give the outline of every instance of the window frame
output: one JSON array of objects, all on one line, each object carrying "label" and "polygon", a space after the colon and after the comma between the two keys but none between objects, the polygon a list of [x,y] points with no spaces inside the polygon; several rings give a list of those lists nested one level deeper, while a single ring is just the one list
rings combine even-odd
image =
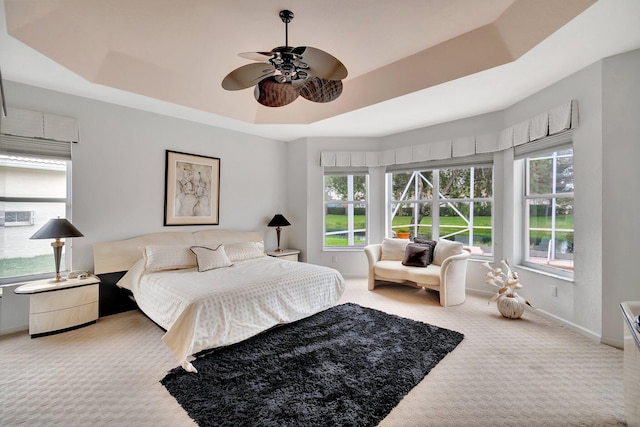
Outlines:
[{"label": "window frame", "polygon": [[[467,230],[469,234],[469,245],[464,246],[473,247],[473,228],[473,213],[474,203],[491,203],[491,253],[471,253],[474,258],[486,260],[493,259],[494,247],[494,209],[495,205],[494,194],[494,175],[495,169],[493,161],[479,161],[474,163],[464,162],[460,163],[450,162],[431,165],[421,165],[408,168],[388,170],[385,174],[385,195],[386,199],[385,236],[390,237],[392,230],[406,226],[393,226],[394,205],[403,204],[412,204],[414,212],[413,221],[409,226],[415,236],[419,225],[415,223],[415,210],[417,205],[426,204],[431,204],[431,239],[447,238],[465,231],[450,233],[444,237],[440,236],[440,210],[442,205],[461,203],[468,203],[470,212]],[[475,177],[475,169],[492,168],[492,182],[491,197],[473,197],[474,179],[471,179],[469,185],[470,197],[456,198],[449,198],[443,197],[440,191],[440,171],[444,169],[457,169],[474,170],[472,177]],[[393,200],[393,174],[401,173],[422,174],[429,171],[432,176],[432,190],[430,199]],[[411,177],[407,186],[413,181]]]},{"label": "window frame", "polygon": [[[370,214],[369,210],[370,204],[370,176],[368,170],[356,170],[342,171],[324,170],[323,179],[323,251],[342,251],[361,250],[369,244],[370,232]],[[365,237],[364,242],[355,244],[348,244],[344,246],[328,246],[326,241],[327,237],[327,227],[326,218],[328,205],[337,203],[336,202],[350,206],[355,209],[355,205],[364,205],[365,211],[365,230],[364,228]],[[365,196],[364,200],[327,200],[326,196],[327,192],[326,182],[328,176],[344,176],[348,177],[361,176],[365,177]],[[348,242],[352,242],[357,231],[353,222],[353,218],[348,218],[347,228],[346,232],[348,236]],[[354,211],[347,209],[348,216],[355,215]]]},{"label": "window frame", "polygon": [[[520,195],[522,206],[521,227],[520,232],[522,239],[520,265],[532,270],[573,280],[575,272],[575,265],[573,264],[575,253],[572,252],[572,265],[571,269],[528,261],[530,246],[530,217],[529,200],[550,200],[552,223],[551,234],[553,238],[557,232],[572,232],[575,242],[575,221],[572,230],[556,228],[556,218],[555,199],[571,199],[575,207],[575,188],[569,192],[558,192],[554,187],[550,193],[538,194],[529,194],[530,184],[530,159],[549,158],[553,159],[551,182],[555,184],[557,178],[556,161],[558,152],[571,149],[572,166],[574,164],[575,152],[570,134],[568,139],[564,138],[561,142],[554,144],[546,144],[542,143],[540,147],[536,149],[529,148],[526,153],[518,154],[514,160],[523,162],[521,166],[523,181]],[[554,250],[548,250],[547,259],[552,252],[555,257],[555,237],[549,241]],[[575,185],[575,170],[571,176]]]},{"label": "window frame", "polygon": [[[66,197],[22,197],[0,196],[0,203],[63,203],[65,207],[65,217],[71,222],[71,187],[72,181],[71,177],[72,169],[72,161],[68,159],[56,158],[34,154],[24,154],[6,153],[0,152],[0,162],[3,157],[18,159],[41,160],[49,161],[52,160],[64,163],[66,168]],[[49,278],[55,273],[55,266],[52,250],[51,257],[51,270],[49,271],[26,275],[5,277],[0,277],[0,286],[3,286]],[[71,265],[71,240],[65,239],[65,243],[63,255],[65,271],[70,271]]]}]

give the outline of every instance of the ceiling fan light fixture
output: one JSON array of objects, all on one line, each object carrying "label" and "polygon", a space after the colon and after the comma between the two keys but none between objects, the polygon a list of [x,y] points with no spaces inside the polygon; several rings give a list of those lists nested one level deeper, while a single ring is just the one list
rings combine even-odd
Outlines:
[{"label": "ceiling fan light fixture", "polygon": [[240,67],[228,74],[222,81],[222,87],[227,90],[241,90],[255,85],[254,94],[255,98],[260,104],[271,107],[278,107],[286,105],[292,102],[301,94],[305,99],[315,102],[322,103],[330,102],[338,98],[342,92],[342,80],[347,77],[348,73],[346,68],[339,60],[328,53],[316,48],[306,46],[292,47],[288,45],[288,25],[294,17],[293,11],[283,10],[278,14],[285,25],[285,46],[276,47],[269,52],[251,52],[239,53],[240,57],[261,62]]}]

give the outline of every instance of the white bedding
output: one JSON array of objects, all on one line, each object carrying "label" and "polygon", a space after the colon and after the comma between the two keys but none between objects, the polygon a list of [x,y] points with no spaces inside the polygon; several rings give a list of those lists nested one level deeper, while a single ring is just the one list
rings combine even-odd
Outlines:
[{"label": "white bedding", "polygon": [[198,273],[196,268],[148,273],[132,279],[132,291],[141,310],[168,332],[162,338],[186,371],[197,372],[188,360],[191,356],[203,350],[239,342],[277,325],[295,321],[328,308],[335,304],[344,291],[344,279],[338,271],[331,268],[267,257],[262,257],[238,262],[231,266]]}]

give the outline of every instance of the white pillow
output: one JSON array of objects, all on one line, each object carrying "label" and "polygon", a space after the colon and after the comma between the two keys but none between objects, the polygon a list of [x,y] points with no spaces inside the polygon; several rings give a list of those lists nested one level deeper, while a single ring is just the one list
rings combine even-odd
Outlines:
[{"label": "white pillow", "polygon": [[190,251],[188,246],[168,245],[148,245],[142,248],[143,256],[145,260],[145,271],[150,272],[190,268],[197,266],[195,255]]},{"label": "white pillow", "polygon": [[456,242],[444,239],[439,239],[437,243],[434,251],[433,264],[440,265],[443,263],[445,259],[451,256],[460,254],[463,250],[463,244],[460,242]]},{"label": "white pillow", "polygon": [[407,239],[388,238],[384,238],[382,243],[381,254],[381,260],[402,261],[404,257],[407,245],[411,242]]},{"label": "white pillow", "polygon": [[139,281],[140,278],[144,272],[145,264],[145,259],[140,259],[134,263],[134,264],[120,280],[115,284],[118,286],[125,289],[132,290],[134,283]]},{"label": "white pillow", "polygon": [[223,245],[219,245],[217,248],[212,248],[201,246],[191,246],[190,250],[195,254],[197,263],[198,271],[203,272],[223,267],[231,266],[232,264],[225,252],[225,249]]},{"label": "white pillow", "polygon": [[229,259],[233,263],[245,260],[267,256],[264,252],[264,244],[261,242],[242,242],[238,243],[225,244],[224,247],[225,252]]}]

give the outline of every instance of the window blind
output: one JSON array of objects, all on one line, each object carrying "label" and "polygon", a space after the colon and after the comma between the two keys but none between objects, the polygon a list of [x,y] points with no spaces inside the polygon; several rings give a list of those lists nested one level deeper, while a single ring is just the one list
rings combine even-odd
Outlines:
[{"label": "window blind", "polygon": [[569,130],[562,133],[550,136],[525,144],[514,147],[514,159],[522,159],[530,156],[530,154],[542,151],[548,151],[552,149],[558,150],[572,147],[573,131]]},{"label": "window blind", "polygon": [[0,153],[10,155],[17,155],[43,157],[67,160],[71,160],[71,143],[58,141],[41,139],[10,135],[0,134]]},{"label": "window blind", "polygon": [[485,167],[493,165],[493,153],[488,153],[471,156],[423,162],[417,162],[405,164],[400,164],[390,165],[386,167],[386,172],[399,172],[415,170],[424,170],[445,168],[458,167]]}]

